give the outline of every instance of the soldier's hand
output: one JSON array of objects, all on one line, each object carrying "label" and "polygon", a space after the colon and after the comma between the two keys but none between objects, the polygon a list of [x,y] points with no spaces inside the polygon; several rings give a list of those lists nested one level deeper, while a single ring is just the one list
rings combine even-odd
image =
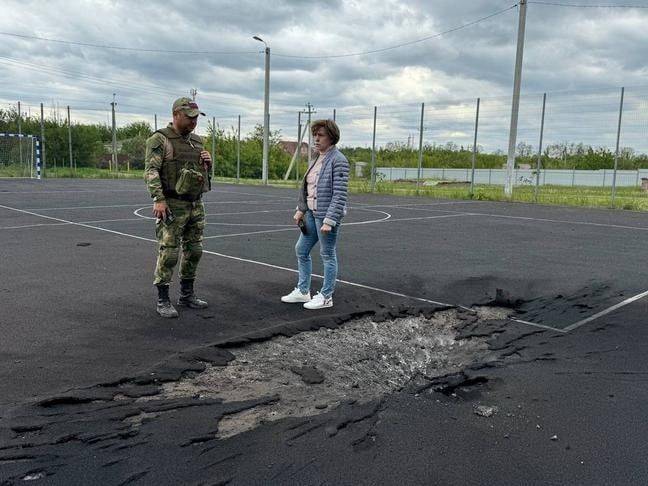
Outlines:
[{"label": "soldier's hand", "polygon": [[155,217],[161,219],[161,220],[165,220],[168,212],[169,210],[168,206],[165,201],[158,201],[153,203],[153,213]]},{"label": "soldier's hand", "polygon": [[211,168],[212,162],[211,155],[208,151],[204,150],[200,152],[200,158],[202,163],[205,167],[207,169]]}]

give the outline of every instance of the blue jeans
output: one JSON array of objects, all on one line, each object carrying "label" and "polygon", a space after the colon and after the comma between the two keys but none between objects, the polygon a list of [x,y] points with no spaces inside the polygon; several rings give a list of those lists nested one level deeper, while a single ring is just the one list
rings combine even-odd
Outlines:
[{"label": "blue jeans", "polygon": [[334,290],[338,267],[337,261],[336,246],[337,237],[339,232],[339,224],[333,227],[330,233],[326,234],[321,233],[321,227],[323,223],[323,218],[315,218],[312,211],[308,210],[304,215],[303,219],[305,224],[307,235],[301,234],[295,247],[298,263],[299,276],[298,287],[302,293],[306,293],[310,291],[311,282],[312,264],[310,253],[315,244],[320,241],[320,255],[322,259],[324,268],[324,280],[322,288],[320,292],[324,297],[328,298],[332,296]]}]

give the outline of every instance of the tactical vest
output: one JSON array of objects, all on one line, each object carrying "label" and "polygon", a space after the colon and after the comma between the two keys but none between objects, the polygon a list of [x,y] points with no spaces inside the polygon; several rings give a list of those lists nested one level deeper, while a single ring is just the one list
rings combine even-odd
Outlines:
[{"label": "tactical vest", "polygon": [[[166,127],[156,131],[166,137],[171,145],[173,150],[173,158],[169,160],[163,160],[160,175],[164,197],[185,199],[178,195],[175,189],[177,180],[179,179],[180,170],[184,167],[196,170],[203,174],[205,181],[208,181],[208,174],[200,161],[200,153],[203,149],[202,141],[200,137],[191,133],[188,140],[184,139],[170,127]],[[206,186],[203,192],[208,191],[208,182]]]}]

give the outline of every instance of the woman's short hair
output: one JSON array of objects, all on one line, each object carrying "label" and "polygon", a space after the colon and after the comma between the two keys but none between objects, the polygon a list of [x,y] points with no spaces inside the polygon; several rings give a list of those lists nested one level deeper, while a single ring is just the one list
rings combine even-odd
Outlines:
[{"label": "woman's short hair", "polygon": [[324,128],[333,145],[337,144],[340,138],[340,131],[338,126],[334,120],[330,119],[322,119],[311,122],[311,132],[314,136],[320,128]]}]

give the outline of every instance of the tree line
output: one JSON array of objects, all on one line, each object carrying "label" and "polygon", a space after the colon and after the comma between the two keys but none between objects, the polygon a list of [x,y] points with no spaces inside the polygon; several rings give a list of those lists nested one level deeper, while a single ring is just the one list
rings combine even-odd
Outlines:
[{"label": "tree line", "polygon": [[[614,152],[606,147],[594,147],[580,143],[558,143],[545,146],[541,155],[541,167],[549,169],[586,169],[593,170],[614,167]],[[111,158],[112,129],[106,124],[73,123],[71,129],[73,166],[106,168]],[[153,129],[148,122],[138,121],[117,128],[116,133],[120,170],[125,169],[124,164],[131,169],[143,169],[146,139],[153,133]],[[216,157],[215,172],[217,176],[235,177],[237,172],[237,134],[234,127],[223,128],[208,121],[205,148],[212,152],[212,132],[216,139]],[[464,168],[472,166],[472,147],[459,146],[450,142],[445,144],[426,144],[423,148],[422,167],[427,168]],[[44,120],[47,166],[69,166],[68,124],[66,120],[54,114]],[[240,177],[245,178],[261,178],[263,127],[257,124],[250,132],[242,137],[240,144]],[[376,165],[386,167],[418,167],[418,149],[397,142],[385,144],[376,151]],[[283,176],[289,165],[292,154],[288,154],[280,145],[281,130],[270,132],[269,179],[279,179]],[[635,153],[632,148],[623,148],[619,155],[619,169],[631,169],[648,168],[648,155]],[[488,153],[478,146],[476,161],[476,168],[501,168],[506,162],[506,155],[500,151]],[[0,109],[0,133],[18,133],[18,112],[13,109]],[[368,175],[371,149],[366,147],[340,147],[352,164],[359,162],[367,163],[364,175]],[[537,161],[537,155],[529,144],[519,143],[517,149],[517,164],[527,164],[535,168]],[[22,116],[21,121],[21,133],[40,136],[40,116]],[[306,168],[306,162],[302,156],[299,170],[302,175]]]}]

